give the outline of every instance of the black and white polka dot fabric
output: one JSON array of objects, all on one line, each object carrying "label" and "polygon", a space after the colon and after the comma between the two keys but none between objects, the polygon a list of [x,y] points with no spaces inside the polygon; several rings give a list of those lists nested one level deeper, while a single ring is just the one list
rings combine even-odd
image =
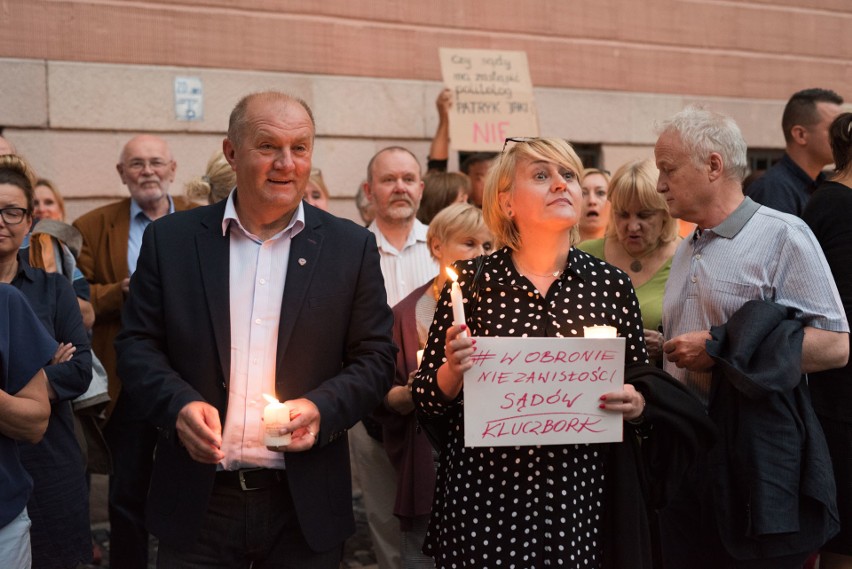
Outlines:
[{"label": "black and white polka dot fabric", "polygon": [[[445,331],[453,321],[447,287],[440,297],[421,367],[414,384],[414,396],[418,411],[426,415],[446,415],[451,427],[449,442],[441,454],[431,520],[424,550],[435,557],[438,568],[485,567],[489,568],[600,567],[604,534],[606,461],[609,445],[576,445],[529,447],[464,448],[462,405],[475,405],[475,401],[464,401],[463,392],[454,402],[446,402],[437,390],[436,372],[444,360]],[[608,325],[616,327],[620,336],[626,338],[626,364],[647,362],[639,305],[628,276],[620,270],[581,251],[572,248],[567,267],[544,296],[514,268],[509,249],[503,249],[486,258],[475,294],[472,281],[477,261],[460,262],[460,285],[466,300],[467,322],[474,336],[583,336],[583,326]]]}]

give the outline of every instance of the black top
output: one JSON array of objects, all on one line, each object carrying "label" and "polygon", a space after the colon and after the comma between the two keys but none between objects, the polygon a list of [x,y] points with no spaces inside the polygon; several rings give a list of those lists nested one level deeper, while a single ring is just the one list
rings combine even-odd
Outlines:
[{"label": "black top", "polygon": [[805,172],[785,153],[781,160],[768,169],[764,175],[749,186],[747,195],[756,202],[774,209],[801,217],[802,213],[818,184],[824,180],[824,174],[820,173],[816,181]]},{"label": "black top", "polygon": [[[802,217],[814,233],[823,250],[834,277],[847,318],[852,317],[852,225],[849,221],[849,214],[852,210],[852,188],[835,182],[824,182],[814,194]],[[836,420],[852,422],[852,416],[849,411],[852,406],[852,359],[845,367],[816,373],[809,374],[809,382],[815,410],[820,414]]]}]

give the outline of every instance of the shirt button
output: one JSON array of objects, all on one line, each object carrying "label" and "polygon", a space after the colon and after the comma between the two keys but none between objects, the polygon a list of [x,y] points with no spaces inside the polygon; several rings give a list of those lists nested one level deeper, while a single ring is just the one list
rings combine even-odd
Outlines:
[{"label": "shirt button", "polygon": [[252,361],[253,364],[257,364],[258,363],[258,359],[256,358],[255,357]]},{"label": "shirt button", "polygon": [[256,324],[261,324],[262,320],[259,318],[258,317],[255,321]]},{"label": "shirt button", "polygon": [[701,258],[701,254],[697,254],[693,257],[697,260],[700,260]]},{"label": "shirt button", "polygon": [[698,278],[694,276],[691,278],[691,282],[696,283],[698,279],[696,279]]},{"label": "shirt button", "polygon": [[259,282],[261,285],[265,285],[266,283],[266,279],[261,278],[259,281]]}]

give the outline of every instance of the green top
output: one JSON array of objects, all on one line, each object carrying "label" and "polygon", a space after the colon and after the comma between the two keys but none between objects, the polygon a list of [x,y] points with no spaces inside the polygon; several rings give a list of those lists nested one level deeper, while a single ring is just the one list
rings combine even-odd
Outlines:
[{"label": "green top", "polygon": [[[647,282],[638,287],[634,287],[640,306],[644,329],[658,330],[662,322],[662,308],[665,285],[670,273],[672,260],[670,257]],[[607,261],[604,254],[606,237],[580,243],[577,248],[586,252],[602,260]]]}]

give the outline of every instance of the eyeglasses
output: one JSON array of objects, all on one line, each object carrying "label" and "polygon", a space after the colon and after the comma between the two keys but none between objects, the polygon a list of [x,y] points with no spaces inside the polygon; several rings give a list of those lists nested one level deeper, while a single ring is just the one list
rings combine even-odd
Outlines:
[{"label": "eyeglasses", "polygon": [[0,209],[0,216],[5,224],[10,225],[17,225],[21,223],[28,211],[26,208],[14,207],[10,207],[6,208]]},{"label": "eyeglasses", "polygon": [[161,159],[153,159],[149,161],[141,160],[132,160],[125,166],[129,171],[137,173],[143,171],[148,166],[154,170],[162,170],[168,167],[172,164],[172,161],[165,161]]},{"label": "eyeglasses", "polygon": [[510,143],[521,143],[530,142],[538,139],[538,137],[507,137],[504,142],[503,147],[501,151],[501,154],[505,152],[508,144]]}]

